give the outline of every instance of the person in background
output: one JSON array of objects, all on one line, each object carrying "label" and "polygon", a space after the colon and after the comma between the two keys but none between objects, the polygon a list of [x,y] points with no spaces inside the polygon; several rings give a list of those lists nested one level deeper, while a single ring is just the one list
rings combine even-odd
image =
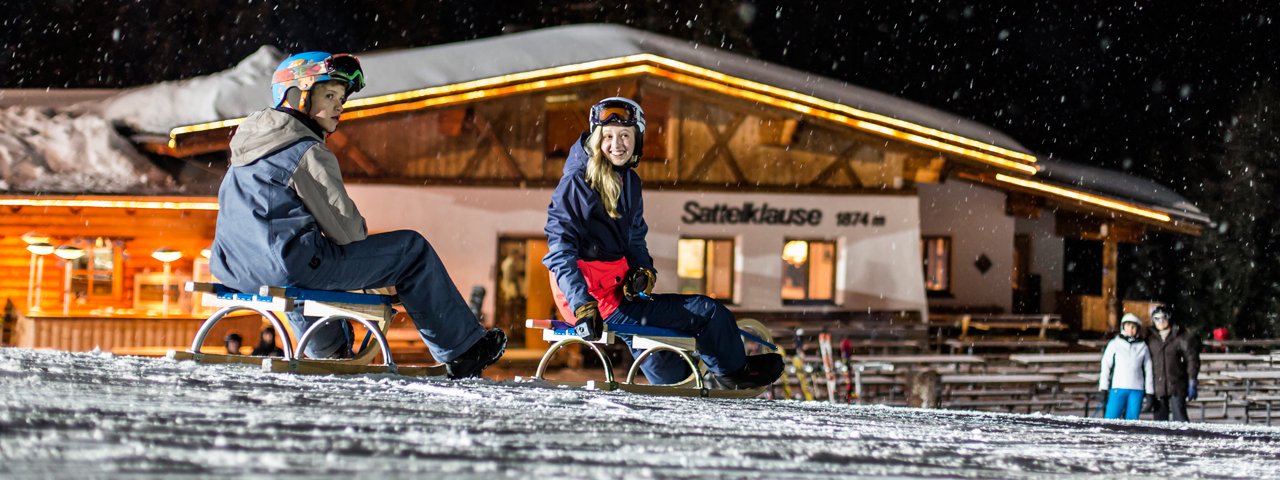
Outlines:
[{"label": "person in background", "polygon": [[271,327],[267,327],[261,331],[259,342],[250,355],[258,356],[283,357],[283,350],[276,345],[275,329]]},{"label": "person in background", "polygon": [[[1217,327],[1212,330],[1212,339],[1218,342],[1224,342],[1230,339],[1229,330],[1225,327]],[[1220,344],[1216,347],[1216,351],[1227,352],[1228,350],[1227,346]]]},{"label": "person in background", "polygon": [[228,354],[233,355],[241,355],[241,348],[243,343],[242,338],[238,333],[229,333],[224,339],[224,343]]},{"label": "person in background", "polygon": [[1155,401],[1153,413],[1154,419],[1160,421],[1171,421],[1188,422],[1186,403],[1197,398],[1197,379],[1200,363],[1200,343],[1196,336],[1174,324],[1171,309],[1162,305],[1154,310],[1151,317],[1154,329],[1145,340],[1152,359]]},{"label": "person in background", "polygon": [[1109,342],[1104,350],[1099,378],[1099,391],[1108,392],[1104,417],[1110,419],[1124,418],[1128,420],[1138,420],[1145,395],[1152,395],[1154,391],[1151,356],[1146,344],[1139,335],[1141,324],[1141,320],[1135,315],[1127,313],[1122,317],[1120,333]]}]

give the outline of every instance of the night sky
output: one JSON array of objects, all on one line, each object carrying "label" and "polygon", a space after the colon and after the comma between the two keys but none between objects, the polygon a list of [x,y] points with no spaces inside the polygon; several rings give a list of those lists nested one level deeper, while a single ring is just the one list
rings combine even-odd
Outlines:
[{"label": "night sky", "polygon": [[307,49],[354,52],[446,43],[553,25],[599,21],[626,24],[727,49],[901,96],[998,127],[1038,152],[1150,176],[1185,192],[1197,179],[1183,178],[1219,146],[1224,122],[1230,121],[1236,104],[1277,78],[1275,2],[1011,2],[1007,5],[976,2],[910,2],[721,1],[555,2],[460,1],[414,2],[410,5],[354,1],[312,2],[215,1],[155,2],[20,1],[4,9],[10,13],[0,29],[0,88],[124,87],[209,73],[230,67],[264,43],[292,52]]}]

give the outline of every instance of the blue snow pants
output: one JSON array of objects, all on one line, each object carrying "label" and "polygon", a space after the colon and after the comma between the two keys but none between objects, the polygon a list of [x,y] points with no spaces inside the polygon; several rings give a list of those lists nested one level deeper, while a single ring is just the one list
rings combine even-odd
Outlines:
[{"label": "blue snow pants", "polygon": [[1142,403],[1144,396],[1144,390],[1112,388],[1109,393],[1104,417],[1108,419],[1116,419],[1121,418],[1121,414],[1127,420],[1134,420],[1138,419],[1141,411]]},{"label": "blue snow pants", "polygon": [[[366,239],[339,246],[318,234],[304,234],[293,241],[289,249],[300,251],[315,251],[314,256],[301,272],[291,272],[296,279],[294,286],[299,288],[342,291],[395,286],[400,300],[436,361],[449,362],[465,352],[481,338],[484,332],[457,289],[436,252],[420,233],[406,230],[370,235]],[[336,322],[323,327],[309,343],[306,353],[309,357],[324,358],[349,348],[349,341],[341,323]],[[298,337],[319,318],[303,316],[299,308],[286,315]]]},{"label": "blue snow pants", "polygon": [[[745,349],[733,314],[719,302],[704,295],[655,294],[652,301],[623,302],[605,321],[612,324],[641,325],[671,329],[691,334],[695,339],[701,361],[714,373],[721,374],[735,371],[745,366]],[[690,374],[688,364],[676,352],[662,351],[651,354],[641,366],[641,370],[651,384],[673,384],[685,380]],[[631,347],[631,336],[624,336],[624,341]],[[633,356],[638,356],[642,351],[633,349]]]}]

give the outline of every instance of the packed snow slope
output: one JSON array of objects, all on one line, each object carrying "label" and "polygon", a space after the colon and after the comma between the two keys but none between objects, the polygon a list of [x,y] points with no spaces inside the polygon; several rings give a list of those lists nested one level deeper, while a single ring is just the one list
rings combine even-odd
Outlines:
[{"label": "packed snow slope", "polygon": [[211,366],[99,354],[0,349],[0,478],[155,476],[357,475],[363,478],[630,478],[653,477],[750,478],[947,477],[970,478],[1042,478],[1046,476],[1181,478],[1274,478],[1280,474],[1280,428],[1223,425],[1174,425],[1033,415],[986,414],[759,400],[710,400],[562,390],[515,382],[424,380],[392,376],[310,377],[265,373],[249,367]]}]

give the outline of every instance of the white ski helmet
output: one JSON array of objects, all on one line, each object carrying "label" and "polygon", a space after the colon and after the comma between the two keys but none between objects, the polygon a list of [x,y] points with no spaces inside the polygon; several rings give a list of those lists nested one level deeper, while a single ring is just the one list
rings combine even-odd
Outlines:
[{"label": "white ski helmet", "polygon": [[1131,313],[1125,313],[1122,317],[1120,324],[1122,328],[1124,323],[1132,323],[1136,324],[1139,328],[1142,326],[1142,322],[1140,318],[1135,315]]}]

